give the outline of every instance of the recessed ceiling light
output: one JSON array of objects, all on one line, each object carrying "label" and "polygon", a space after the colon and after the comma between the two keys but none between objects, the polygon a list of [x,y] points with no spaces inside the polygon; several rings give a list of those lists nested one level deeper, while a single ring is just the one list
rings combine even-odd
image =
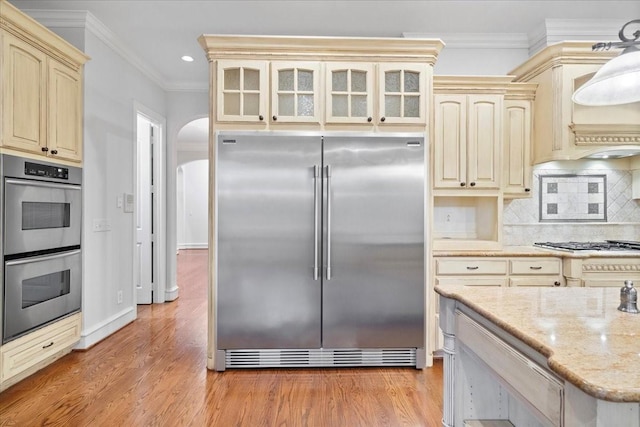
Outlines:
[{"label": "recessed ceiling light", "polygon": [[193,62],[194,60],[194,58],[190,56],[186,55],[185,55],[181,57],[182,60],[186,62]]}]

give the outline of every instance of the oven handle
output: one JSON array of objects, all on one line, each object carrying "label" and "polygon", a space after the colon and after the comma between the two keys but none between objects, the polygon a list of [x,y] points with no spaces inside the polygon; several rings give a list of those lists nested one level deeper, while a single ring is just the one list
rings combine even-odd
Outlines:
[{"label": "oven handle", "polygon": [[6,267],[21,265],[33,262],[54,260],[57,259],[76,255],[81,253],[80,249],[64,252],[24,258],[8,261],[5,264]]},{"label": "oven handle", "polygon": [[46,182],[29,180],[25,180],[13,179],[9,178],[4,181],[8,184],[27,186],[32,186],[50,188],[60,189],[67,190],[81,190],[81,186],[73,184],[55,183]]}]

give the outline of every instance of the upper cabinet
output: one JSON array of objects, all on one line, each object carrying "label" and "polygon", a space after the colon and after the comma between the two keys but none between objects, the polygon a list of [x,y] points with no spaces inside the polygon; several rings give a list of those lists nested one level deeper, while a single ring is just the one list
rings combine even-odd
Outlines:
[{"label": "upper cabinet", "polygon": [[222,121],[264,122],[268,113],[267,97],[268,93],[268,84],[267,63],[263,61],[252,61],[220,60],[218,64],[217,77],[218,87],[216,92],[217,96],[217,120]]},{"label": "upper cabinet", "polygon": [[379,80],[379,122],[384,123],[407,124],[426,124],[426,113],[427,107],[426,94],[431,92],[427,87],[427,78],[428,70],[426,65],[418,64],[380,64],[378,68]]},{"label": "upper cabinet", "polygon": [[511,83],[507,89],[504,101],[502,162],[503,166],[502,183],[504,198],[529,197],[531,193],[532,167],[531,160],[531,145],[533,128],[532,119],[532,111],[537,85],[533,83]]},{"label": "upper cabinet", "polygon": [[215,129],[233,129],[241,125],[246,129],[264,130],[287,129],[321,129],[344,130],[354,129],[374,131],[386,129],[391,130],[426,131],[432,94],[433,65],[443,45],[440,40],[422,39],[241,36],[205,35],[199,39],[210,61],[213,79],[212,94],[212,115]]},{"label": "upper cabinet", "polygon": [[543,49],[510,73],[516,76],[515,81],[526,82],[534,82],[538,84],[534,105],[533,163],[537,164],[545,161],[578,159],[606,149],[623,149],[640,144],[640,103],[609,106],[584,106],[573,103],[571,98],[575,90],[590,79],[601,66],[613,57],[620,54],[616,50],[593,52],[591,48],[592,42],[562,42]]},{"label": "upper cabinet", "polygon": [[321,119],[320,96],[320,64],[316,62],[299,62],[295,61],[285,62],[276,61],[271,64],[272,76],[271,101],[272,122],[303,122],[320,123]]},{"label": "upper cabinet", "polygon": [[0,147],[3,152],[31,156],[46,156],[53,161],[80,163],[82,159],[82,78],[83,65],[88,58],[84,54],[50,31],[9,4],[3,1],[2,17],[0,21],[2,42],[2,119]]},{"label": "upper cabinet", "polygon": [[501,166],[501,156],[503,133],[503,108],[504,96],[511,77],[493,77],[435,76],[434,84],[434,188],[479,189],[499,189],[502,171]]}]

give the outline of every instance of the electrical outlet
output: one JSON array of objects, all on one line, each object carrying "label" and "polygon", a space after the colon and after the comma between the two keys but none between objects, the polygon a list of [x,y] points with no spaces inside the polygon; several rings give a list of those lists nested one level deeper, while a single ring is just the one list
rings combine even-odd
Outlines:
[{"label": "electrical outlet", "polygon": [[118,291],[117,292],[117,304],[122,304],[123,302],[123,292],[124,291],[120,290]]}]

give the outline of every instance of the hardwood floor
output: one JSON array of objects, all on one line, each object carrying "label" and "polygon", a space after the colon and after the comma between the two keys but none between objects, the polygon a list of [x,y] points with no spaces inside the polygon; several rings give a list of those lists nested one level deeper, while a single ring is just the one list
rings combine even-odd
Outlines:
[{"label": "hardwood floor", "polygon": [[138,307],[138,319],[87,351],[72,353],[0,394],[0,426],[54,425],[59,426],[300,426],[367,426],[440,426],[442,413],[442,367],[439,360],[432,369],[419,370],[404,368],[227,370],[224,374],[206,370],[206,286],[207,250],[180,251],[178,266],[180,297],[172,303]]}]

